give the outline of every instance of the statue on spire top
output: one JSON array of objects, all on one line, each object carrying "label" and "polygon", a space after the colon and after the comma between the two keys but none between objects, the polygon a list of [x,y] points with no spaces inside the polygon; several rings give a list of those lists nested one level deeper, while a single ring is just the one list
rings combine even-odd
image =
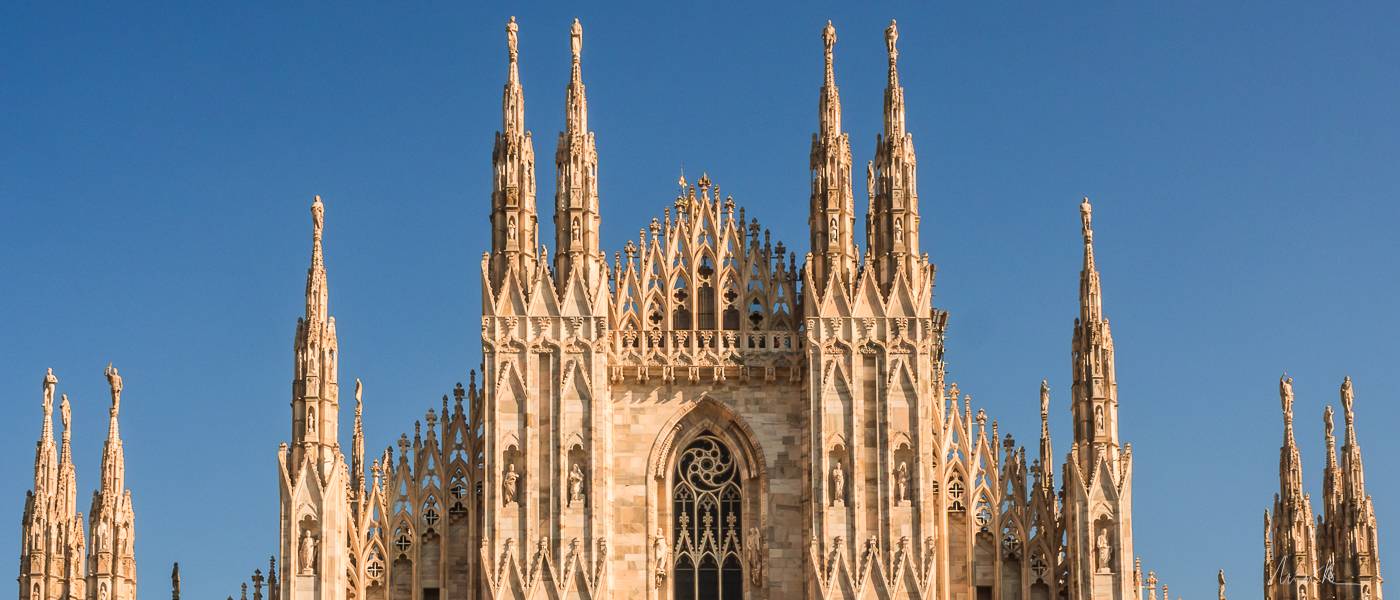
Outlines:
[{"label": "statue on spire top", "polygon": [[1048,418],[1050,398],[1050,389],[1048,385],[1048,380],[1043,379],[1040,388],[1040,399],[1041,417],[1043,422]]},{"label": "statue on spire top", "polygon": [[354,395],[356,402],[355,414],[358,418],[362,413],[362,384],[360,378],[355,378],[355,386]]},{"label": "statue on spire top", "polygon": [[582,28],[579,20],[575,18],[571,27],[571,49],[574,62],[578,62],[581,54],[582,36]]},{"label": "statue on spire top", "polygon": [[828,20],[822,34],[825,50],[825,58],[828,68],[832,63],[833,47],[836,40],[836,32],[831,20]]},{"label": "statue on spire top", "polygon": [[1080,206],[1082,229],[1086,241],[1092,240],[1092,206],[1087,196],[1082,199]]},{"label": "statue on spire top", "polygon": [[511,16],[506,26],[507,42],[510,61],[515,62],[518,56],[518,36],[517,38],[518,26],[515,17]]},{"label": "statue on spire top", "polygon": [[324,219],[324,207],[320,195],[315,195],[311,209],[313,219],[314,233],[319,238],[323,229]]},{"label": "statue on spire top", "polygon": [[111,392],[113,405],[112,406],[112,414],[115,415],[119,412],[120,404],[120,397],[123,387],[123,381],[116,368],[110,362],[104,371],[109,384]]},{"label": "statue on spire top", "polygon": [[1293,412],[1292,408],[1294,397],[1292,385],[1293,380],[1285,374],[1280,377],[1279,389],[1282,409],[1286,422],[1291,428]]},{"label": "statue on spire top", "polygon": [[1352,407],[1354,400],[1354,394],[1351,380],[1349,376],[1346,376],[1340,390],[1342,404],[1349,423],[1353,415]]},{"label": "statue on spire top", "polygon": [[43,385],[43,403],[46,413],[51,410],[52,403],[56,386],[58,381],[53,372],[52,368],[48,368],[45,375]]},{"label": "statue on spire top", "polygon": [[896,44],[898,37],[896,21],[892,19],[889,26],[885,29],[885,35],[887,46],[887,50],[891,67],[896,63],[898,55]]}]

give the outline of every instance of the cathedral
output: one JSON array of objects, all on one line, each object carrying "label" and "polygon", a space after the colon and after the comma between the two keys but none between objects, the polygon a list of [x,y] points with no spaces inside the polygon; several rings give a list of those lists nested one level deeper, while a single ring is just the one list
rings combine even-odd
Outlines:
[{"label": "cathedral", "polygon": [[[304,313],[295,326],[289,439],[276,450],[280,505],[276,556],[251,577],[253,600],[720,599],[1157,600],[1159,583],[1133,549],[1133,447],[1120,438],[1114,347],[1095,258],[1092,205],[1080,202],[1079,312],[1071,318],[1072,387],[1064,392],[1074,424],[1068,451],[1056,456],[1048,425],[1053,390],[1039,383],[1040,437],[1030,453],[945,376],[944,338],[949,314],[933,306],[935,268],[921,245],[915,147],[906,123],[895,22],[886,29],[887,68],[881,133],[865,170],[864,247],[857,241],[856,171],[833,71],[834,27],[823,28],[824,68],[810,155],[809,250],[802,256],[771,235],[705,175],[689,183],[610,258],[601,247],[598,157],[583,84],[581,24],[573,21],[565,130],[558,135],[552,245],[540,241],[534,144],[526,125],[515,19],[506,24],[508,66],[492,159],[491,242],[480,263],[482,368],[447,393],[388,449],[368,452],[362,426],[367,401],[358,379],[343,416],[336,327],[328,297],[326,204],[315,198]],[[68,401],[62,397],[62,450],[54,449],[52,408],[57,381],[51,370],[44,379],[44,420],[24,520],[18,596],[25,600],[135,600],[133,495],[125,487],[118,423],[122,378],[110,365],[111,421],[87,528],[76,509]],[[1350,379],[1340,390],[1346,426],[1341,463],[1337,462],[1330,407],[1324,417],[1328,448],[1322,516],[1314,515],[1294,440],[1291,379],[1279,381],[1285,425],[1278,494],[1266,519],[1263,586],[1267,600],[1381,600],[1375,514],[1364,486]],[[341,416],[353,419],[348,450],[340,445]]]}]

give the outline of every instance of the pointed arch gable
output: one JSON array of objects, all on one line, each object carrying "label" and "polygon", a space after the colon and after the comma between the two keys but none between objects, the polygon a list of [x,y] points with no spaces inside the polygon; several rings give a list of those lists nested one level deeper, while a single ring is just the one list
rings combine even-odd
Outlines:
[{"label": "pointed arch gable", "polygon": [[648,460],[647,471],[653,478],[664,478],[674,453],[674,448],[683,446],[695,437],[707,430],[728,442],[741,457],[740,466],[744,478],[766,481],[766,461],[754,431],[743,418],[727,405],[707,394],[702,394],[697,400],[679,408],[666,422],[653,445]]}]

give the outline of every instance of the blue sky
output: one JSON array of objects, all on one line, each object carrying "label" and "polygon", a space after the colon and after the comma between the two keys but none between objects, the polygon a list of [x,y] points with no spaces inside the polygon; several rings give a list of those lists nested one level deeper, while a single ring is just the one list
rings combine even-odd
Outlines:
[{"label": "blue sky", "polygon": [[885,23],[899,19],[902,78],[918,152],[924,245],[939,269],[935,303],[950,311],[949,374],[1023,444],[1037,436],[1039,380],[1049,378],[1058,451],[1069,446],[1069,350],[1079,265],[1078,199],[1093,198],[1099,263],[1118,350],[1122,437],[1135,445],[1135,551],[1181,596],[1212,597],[1216,569],[1226,568],[1236,598],[1259,595],[1263,513],[1276,490],[1281,423],[1276,392],[1281,371],[1294,375],[1306,482],[1316,495],[1323,461],[1320,414],[1347,373],[1356,381],[1359,428],[1382,532],[1382,565],[1400,569],[1400,481],[1387,473],[1400,451],[1397,364],[1400,192],[1400,42],[1395,4],[1209,3],[1012,4],[818,3],[768,7],[707,3],[515,7],[211,4],[53,6],[7,2],[0,10],[0,397],[8,408],[0,426],[0,548],[15,549],[39,423],[42,369],[52,365],[73,402],[80,490],[96,487],[107,400],[102,368],[113,360],[125,376],[122,431],[136,508],[140,593],[167,594],[169,563],[180,560],[189,597],[225,597],[276,549],[276,445],[287,436],[292,334],[302,303],[312,194],[326,199],[331,300],[342,343],[342,377],[364,379],[368,446],[386,447],[480,361],[478,269],[487,238],[491,146],[505,73],[504,21],[518,15],[528,126],[535,134],[543,222],[550,223],[555,133],[562,128],[570,21],[584,22],[584,73],[599,150],[604,239],[610,255],[673,198],[677,174],[705,172],[791,247],[806,248],[807,155],[821,80],[820,28],[830,17],[838,29],[836,72],[856,164],[871,159],[880,124]]}]

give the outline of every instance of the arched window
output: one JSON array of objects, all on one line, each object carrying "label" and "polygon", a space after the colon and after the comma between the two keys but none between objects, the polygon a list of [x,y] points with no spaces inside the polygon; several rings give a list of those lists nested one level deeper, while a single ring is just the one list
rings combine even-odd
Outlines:
[{"label": "arched window", "polygon": [[679,600],[733,600],[743,598],[743,567],[741,561],[743,527],[742,510],[743,490],[734,456],[724,442],[707,432],[698,437],[681,452],[674,473],[672,522],[674,547],[674,599]]}]

